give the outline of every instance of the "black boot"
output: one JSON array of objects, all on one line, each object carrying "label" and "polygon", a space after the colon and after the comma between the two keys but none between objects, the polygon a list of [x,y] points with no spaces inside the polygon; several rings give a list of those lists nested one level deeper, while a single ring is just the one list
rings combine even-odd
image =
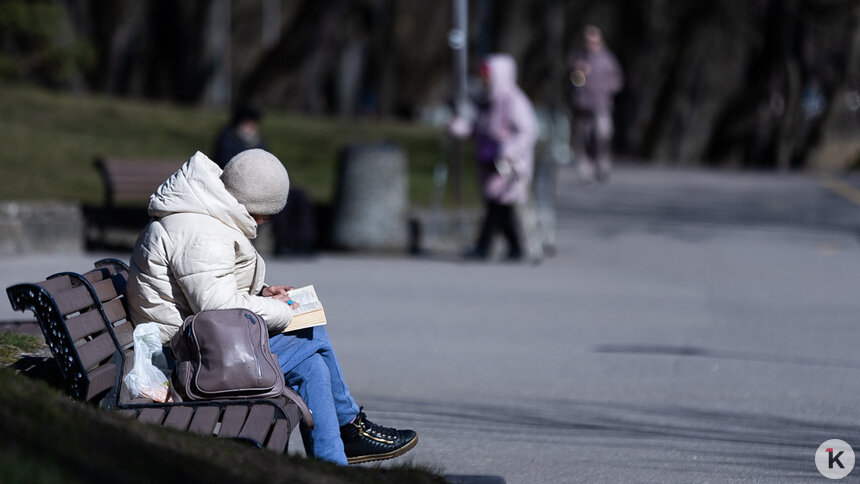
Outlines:
[{"label": "black boot", "polygon": [[340,430],[346,456],[349,464],[353,464],[390,459],[401,455],[412,449],[416,445],[418,440],[417,433],[412,430],[398,430],[377,425],[367,420],[364,412],[360,411],[352,423],[342,426]]}]

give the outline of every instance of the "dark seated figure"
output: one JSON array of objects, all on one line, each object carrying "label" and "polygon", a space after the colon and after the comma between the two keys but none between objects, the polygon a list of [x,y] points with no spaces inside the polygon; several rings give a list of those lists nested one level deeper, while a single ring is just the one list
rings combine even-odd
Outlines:
[{"label": "dark seated figure", "polygon": [[[301,188],[293,186],[288,195],[287,204],[281,212],[272,216],[276,255],[309,255],[315,251],[317,230],[314,218],[313,204],[307,192]],[[217,137],[212,159],[223,169],[234,156],[246,150],[256,148],[268,150],[260,134],[261,113],[252,106],[242,104],[234,109],[230,122],[222,128]]]}]

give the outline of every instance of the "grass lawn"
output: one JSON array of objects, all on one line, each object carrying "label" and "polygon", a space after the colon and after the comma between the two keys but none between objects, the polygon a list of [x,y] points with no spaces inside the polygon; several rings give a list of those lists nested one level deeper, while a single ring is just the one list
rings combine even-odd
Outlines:
[{"label": "grass lawn", "polygon": [[0,483],[164,482],[203,483],[367,483],[386,482],[440,483],[445,481],[438,471],[413,464],[405,457],[400,465],[385,469],[372,466],[346,467],[296,456],[286,456],[249,447],[234,441],[221,440],[139,423],[110,412],[71,400],[63,393],[41,381],[30,379],[3,367],[42,344],[39,338],[0,332],[3,363],[0,367],[0,432],[4,437],[0,442]]},{"label": "grass lawn", "polygon": [[[186,160],[196,151],[211,152],[217,132],[230,116],[227,111],[176,106],[172,104],[86,95],[80,96],[53,92],[15,84],[0,84],[0,200],[66,199],[100,204],[103,195],[101,183],[92,162],[94,156]],[[337,155],[343,146],[350,143],[389,141],[400,144],[407,150],[410,166],[410,195],[413,205],[426,206],[432,199],[432,175],[434,166],[445,159],[443,133],[438,129],[401,122],[361,119],[343,120],[304,117],[279,113],[264,108],[262,134],[271,150],[285,163],[295,186],[306,187],[317,201],[329,201],[334,190]],[[478,191],[468,146],[464,154],[463,197],[467,204],[477,204]]]},{"label": "grass lawn", "polygon": [[33,352],[44,346],[43,341],[39,338],[32,336],[11,332],[0,332],[0,367],[4,367],[15,363],[19,358],[22,353],[26,353]]}]

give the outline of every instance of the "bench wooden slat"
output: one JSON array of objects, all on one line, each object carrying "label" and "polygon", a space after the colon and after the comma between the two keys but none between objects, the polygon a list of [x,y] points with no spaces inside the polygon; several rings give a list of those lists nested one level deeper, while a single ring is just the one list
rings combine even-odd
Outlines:
[{"label": "bench wooden slat", "polygon": [[155,192],[159,185],[158,183],[149,183],[145,184],[132,184],[116,187],[117,188],[122,190],[115,194],[115,200],[134,200],[144,202],[148,196]]},{"label": "bench wooden slat", "polygon": [[37,285],[44,289],[53,296],[61,292],[72,288],[71,278],[66,275],[53,278],[37,283]]},{"label": "bench wooden slat", "polygon": [[[154,188],[152,189],[136,191],[125,191],[120,195],[115,196],[115,202],[136,202],[140,201],[140,208],[145,210],[146,204],[145,197],[149,196],[154,192]],[[145,200],[141,201],[142,197]]]},{"label": "bench wooden slat", "polygon": [[[61,313],[65,316],[82,310],[91,307],[95,302],[87,287],[82,285],[66,290],[52,293],[55,302]],[[106,279],[92,284],[99,301],[109,301],[118,297],[114,281],[111,279]]]},{"label": "bench wooden slat", "polygon": [[[42,287],[52,294],[54,300],[61,313],[65,316],[82,310],[92,306],[94,302],[87,287],[83,285],[72,287],[71,282],[62,280],[67,276],[59,276],[61,277],[47,280]],[[113,279],[105,279],[92,284],[99,301],[108,301],[118,297],[117,289]],[[69,287],[64,290],[55,290],[62,287]]]},{"label": "bench wooden slat", "polygon": [[111,324],[116,323],[127,318],[126,311],[122,299],[117,298],[103,304],[104,311],[108,319]]},{"label": "bench wooden slat", "polygon": [[114,331],[120,346],[125,349],[133,345],[133,334],[134,328],[130,322],[122,322],[124,323],[114,326]]},{"label": "bench wooden slat", "polygon": [[232,438],[237,437],[242,428],[248,411],[247,407],[231,405],[225,409],[221,422],[221,427],[218,434],[219,438]]},{"label": "bench wooden slat", "polygon": [[[98,261],[94,264],[97,269],[107,270],[111,276],[122,270],[125,266],[125,263],[117,260],[108,258],[109,259],[103,259]],[[124,264],[121,268],[119,264]]]},{"label": "bench wooden slat", "polygon": [[[106,329],[101,315],[98,310],[92,309],[66,319],[66,324],[73,342],[85,337]],[[61,312],[65,314],[71,314],[92,305],[92,298],[83,286],[76,289],[74,295],[68,295],[69,291],[64,292],[65,296],[59,299],[55,298]],[[121,299],[113,299],[103,305],[106,315],[111,323],[116,323],[126,318],[126,312]]]},{"label": "bench wooden slat", "polygon": [[148,197],[154,193],[158,185],[151,185],[136,187],[122,187],[114,196],[114,202],[138,202],[141,209],[145,209]]},{"label": "bench wooden slat", "polygon": [[166,174],[165,178],[175,172],[182,166],[182,162],[169,162],[157,160],[141,160],[137,159],[117,160],[112,160],[102,160],[104,165],[109,171],[112,176],[117,176],[129,174],[151,175],[154,174]]},{"label": "bench wooden slat", "polygon": [[86,394],[86,400],[89,401],[105,392],[115,385],[116,381],[116,365],[112,361],[96,368],[88,373],[89,383]]},{"label": "bench wooden slat", "polygon": [[114,354],[115,348],[111,335],[106,331],[93,339],[78,347],[78,352],[83,367],[89,370],[102,361]]},{"label": "bench wooden slat", "polygon": [[115,189],[121,189],[129,191],[149,189],[151,195],[170,175],[145,174],[145,176],[152,178],[145,178],[140,174],[127,174],[125,175],[115,175],[111,178]]},{"label": "bench wooden slat", "polygon": [[251,409],[243,427],[238,437],[251,440],[257,443],[261,447],[265,444],[266,438],[272,425],[274,416],[274,407],[267,405],[254,405]]},{"label": "bench wooden slat", "polygon": [[61,314],[66,316],[90,307],[94,304],[93,299],[85,286],[78,286],[67,290],[52,293],[55,302]]},{"label": "bench wooden slat", "polygon": [[150,196],[171,174],[166,173],[149,173],[143,174],[139,173],[129,174],[112,174],[111,179],[114,190],[118,192],[121,190],[128,190],[132,191],[136,190],[149,189]]},{"label": "bench wooden slat", "polygon": [[67,319],[66,324],[72,341],[78,341],[84,337],[96,334],[106,330],[105,324],[101,315],[98,310],[91,310]]},{"label": "bench wooden slat", "polygon": [[188,426],[194,413],[194,409],[190,407],[175,406],[170,408],[169,412],[164,421],[164,426],[184,431]]},{"label": "bench wooden slat", "polygon": [[161,172],[128,172],[126,173],[112,173],[111,178],[114,188],[121,187],[135,187],[154,186],[153,191],[173,173]]},{"label": "bench wooden slat", "polygon": [[217,407],[198,407],[187,430],[187,431],[204,435],[211,435],[215,428],[221,410]]},{"label": "bench wooden slat", "polygon": [[122,187],[128,185],[146,185],[153,186],[153,191],[172,175],[178,166],[171,170],[164,170],[142,171],[145,169],[135,168],[134,170],[121,173],[114,171],[109,174],[113,188]]},{"label": "bench wooden slat", "polygon": [[290,423],[284,419],[280,419],[275,422],[265,447],[270,450],[280,453],[285,452],[289,439],[291,429],[290,428]]},{"label": "bench wooden slat", "polygon": [[81,275],[91,283],[94,283],[105,279],[110,277],[110,272],[106,269],[102,268],[98,268],[90,271]]},{"label": "bench wooden slat", "polygon": [[127,375],[133,368],[134,356],[133,348],[124,351],[124,361],[123,376]]},{"label": "bench wooden slat", "polygon": [[164,413],[165,413],[163,408],[143,408],[139,414],[137,419],[139,422],[156,424],[160,425],[164,417]]},{"label": "bench wooden slat", "polygon": [[106,279],[92,284],[93,288],[98,296],[99,301],[109,301],[114,299],[118,297],[118,295],[114,280],[112,279]]}]

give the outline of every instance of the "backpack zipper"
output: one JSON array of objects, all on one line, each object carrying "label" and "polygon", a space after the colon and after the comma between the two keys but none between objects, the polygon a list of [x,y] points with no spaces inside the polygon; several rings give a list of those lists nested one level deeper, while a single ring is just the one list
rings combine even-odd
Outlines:
[{"label": "backpack zipper", "polygon": [[[258,379],[262,379],[262,374],[260,362],[260,356],[258,352],[257,347],[254,342],[251,332],[251,325],[246,326],[248,335],[249,341],[254,349],[255,358],[255,362],[257,369],[257,375]],[[243,315],[248,319],[251,324],[256,325],[256,320],[254,320],[250,314],[246,313]]]}]

